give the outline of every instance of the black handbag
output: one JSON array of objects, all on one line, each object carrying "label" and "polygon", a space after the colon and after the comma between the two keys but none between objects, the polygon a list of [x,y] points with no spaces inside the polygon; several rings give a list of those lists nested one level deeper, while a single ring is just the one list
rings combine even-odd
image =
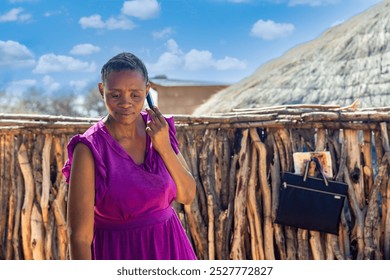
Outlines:
[{"label": "black handbag", "polygon": [[[327,180],[323,173],[319,162],[317,158],[313,157],[310,161],[306,163],[304,175],[298,175],[293,173],[287,172],[282,173],[281,185],[279,189],[279,203],[276,216],[275,223],[311,230],[334,234],[338,235],[338,228],[340,220],[340,215],[344,205],[344,202],[347,197],[348,185],[342,182],[333,181]],[[313,161],[316,163],[316,167],[322,178],[308,176],[309,164]]]}]

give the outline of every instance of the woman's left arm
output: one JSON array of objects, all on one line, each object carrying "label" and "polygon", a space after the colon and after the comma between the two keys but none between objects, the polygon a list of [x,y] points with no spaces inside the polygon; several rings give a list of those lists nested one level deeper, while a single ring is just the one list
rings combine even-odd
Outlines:
[{"label": "woman's left arm", "polygon": [[148,114],[152,117],[152,121],[148,122],[146,130],[150,137],[154,147],[160,155],[164,162],[177,187],[176,201],[183,204],[190,204],[195,197],[196,187],[195,181],[184,158],[180,152],[177,155],[170,144],[169,133],[169,125],[157,107],[153,107],[154,110],[147,109]]}]

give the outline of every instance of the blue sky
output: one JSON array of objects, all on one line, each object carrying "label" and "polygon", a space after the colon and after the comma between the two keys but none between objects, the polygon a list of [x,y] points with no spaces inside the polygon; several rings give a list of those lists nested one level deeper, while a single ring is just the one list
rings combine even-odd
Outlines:
[{"label": "blue sky", "polygon": [[80,1],[32,0],[3,0],[0,9],[0,92],[5,92],[9,95],[19,96],[29,88],[33,87],[47,94],[73,93],[82,94],[96,85],[99,80],[100,68],[108,59],[122,51],[132,52],[141,58],[147,66],[151,77],[164,74],[170,78],[228,83],[234,83],[250,75],[262,64],[281,55],[294,46],[314,39],[327,29],[365,10],[381,0],[159,0],[84,0]]}]

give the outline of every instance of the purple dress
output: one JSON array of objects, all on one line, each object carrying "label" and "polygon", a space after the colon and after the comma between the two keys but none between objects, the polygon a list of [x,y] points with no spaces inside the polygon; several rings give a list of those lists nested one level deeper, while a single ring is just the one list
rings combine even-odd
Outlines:
[{"label": "purple dress", "polygon": [[[95,163],[95,194],[94,217],[94,232],[92,248],[91,247],[93,259],[129,259],[138,260],[147,259],[194,260],[196,256],[182,225],[171,205],[176,196],[176,186],[159,154],[153,148],[150,137],[146,133],[146,149],[144,163],[138,166],[123,148],[109,133],[101,119],[97,124],[90,127],[84,134],[73,136],[68,145],[68,160],[63,169],[63,173],[69,183],[73,151],[77,143],[81,142],[89,147],[93,155]],[[179,152],[173,117],[166,118],[169,125],[169,131],[171,144],[175,152]],[[145,124],[150,118],[146,112],[141,112]]]}]

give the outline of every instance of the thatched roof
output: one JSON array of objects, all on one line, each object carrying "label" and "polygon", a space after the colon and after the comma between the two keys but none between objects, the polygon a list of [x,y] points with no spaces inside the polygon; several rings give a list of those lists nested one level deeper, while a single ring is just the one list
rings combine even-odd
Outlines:
[{"label": "thatched roof", "polygon": [[385,0],[375,6],[343,23],[332,28],[323,33],[319,38],[291,49],[282,56],[265,64],[256,70],[254,74],[212,96],[207,102],[196,109],[194,114],[204,114],[216,112],[228,112],[235,108],[250,108],[289,104],[335,104],[343,106],[353,103],[354,100],[359,99],[361,107],[390,106],[390,0]]}]

